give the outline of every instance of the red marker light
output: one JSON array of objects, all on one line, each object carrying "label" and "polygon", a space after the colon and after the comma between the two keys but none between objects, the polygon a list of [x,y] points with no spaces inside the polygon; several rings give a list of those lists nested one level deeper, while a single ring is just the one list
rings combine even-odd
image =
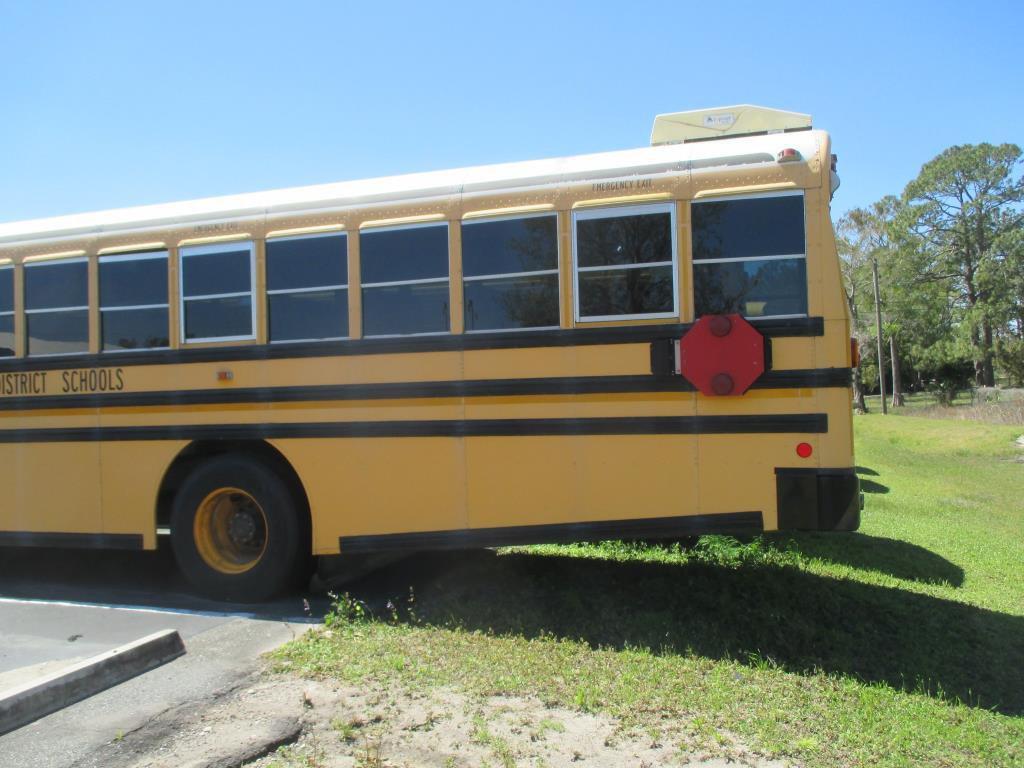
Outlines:
[{"label": "red marker light", "polygon": [[719,338],[727,336],[732,331],[732,323],[728,316],[722,315],[715,315],[710,318],[708,327],[712,335]]},{"label": "red marker light", "polygon": [[716,373],[711,380],[711,386],[715,395],[723,396],[732,394],[735,387],[733,379],[728,373]]},{"label": "red marker light", "polygon": [[777,153],[777,161],[781,163],[784,162],[789,162],[801,160],[801,154],[794,148],[786,148]]},{"label": "red marker light", "polygon": [[796,447],[796,452],[799,457],[804,458],[808,458],[812,455],[813,449],[810,444],[805,442],[800,442]]}]

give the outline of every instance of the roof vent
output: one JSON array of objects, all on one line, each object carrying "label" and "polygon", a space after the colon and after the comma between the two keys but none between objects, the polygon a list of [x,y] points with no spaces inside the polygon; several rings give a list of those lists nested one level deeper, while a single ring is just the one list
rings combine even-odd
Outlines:
[{"label": "roof vent", "polygon": [[652,146],[748,135],[805,130],[811,128],[811,115],[749,105],[736,105],[727,107],[666,114],[656,116],[651,135]]}]

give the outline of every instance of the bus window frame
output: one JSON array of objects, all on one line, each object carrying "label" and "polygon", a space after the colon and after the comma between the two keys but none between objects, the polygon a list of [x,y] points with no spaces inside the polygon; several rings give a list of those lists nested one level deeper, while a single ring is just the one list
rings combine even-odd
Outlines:
[{"label": "bus window frame", "polygon": [[[517,328],[482,329],[464,330],[464,334],[505,333],[557,330],[561,328],[563,289],[563,271],[561,267],[562,250],[561,245],[561,212],[552,210],[534,212],[499,214],[473,217],[468,219],[464,218],[460,221],[460,262],[462,266],[463,296],[465,292],[465,283],[477,281],[519,277],[541,276],[556,274],[558,279],[558,324],[547,326],[533,326]],[[462,244],[461,229],[467,225],[480,224],[542,217],[553,217],[555,221],[555,244],[556,248],[555,265],[554,269],[524,272],[498,273],[466,277],[464,271],[464,252]]]},{"label": "bus window frame", "polygon": [[[100,277],[101,270],[97,269],[97,278],[99,288],[97,295],[97,300],[99,316],[99,351],[103,354],[116,354],[130,352],[144,352],[170,349],[173,332],[171,326],[170,295],[164,304],[133,305],[112,307],[104,307],[102,303],[102,281]],[[103,313],[147,309],[165,309],[167,313],[167,332],[168,344],[164,346],[143,347],[114,349],[104,349],[103,334]],[[160,250],[129,252],[113,254],[101,254],[98,258],[98,266],[105,263],[164,259],[165,272],[169,272],[170,252],[166,249]],[[168,278],[168,290],[170,285]]]},{"label": "bus window frame", "polygon": [[[658,203],[618,203],[611,205],[573,210],[571,220],[571,250],[573,282],[574,321],[578,323],[607,322],[679,318],[680,307],[678,224],[677,201],[672,200]],[[620,265],[588,267],[579,267],[578,260],[577,221],[584,220],[614,218],[623,216],[666,213],[670,215],[671,259],[673,290],[673,310],[668,312],[581,316],[579,303],[580,297],[579,272],[620,270],[649,267],[665,267],[667,262],[653,262],[634,265]]]},{"label": "bus window frame", "polygon": [[[26,358],[43,358],[80,356],[89,352],[91,347],[91,333],[89,327],[88,314],[91,308],[88,302],[89,286],[89,256],[76,256],[69,258],[56,258],[27,261],[23,263],[25,285],[23,289],[24,298],[23,313],[25,320],[25,337],[24,346]],[[28,270],[45,267],[61,266],[83,262],[86,266],[86,281],[87,303],[82,305],[35,309],[29,309],[27,303],[28,289],[27,291]],[[86,349],[72,352],[40,353],[32,354],[30,350],[30,335],[28,319],[30,315],[39,314],[48,314],[75,311],[86,311]]]},{"label": "bus window frame", "polygon": [[[453,301],[452,292],[450,252],[451,254],[452,221],[444,219],[401,224],[391,224],[379,226],[371,225],[361,225],[358,231],[359,241],[360,306],[362,338],[373,339],[422,337],[431,336],[445,336],[454,335],[451,326],[451,308]],[[363,237],[367,234],[428,228],[443,226],[446,230],[446,251],[449,257],[446,277],[390,281],[368,283],[362,280]],[[393,287],[419,284],[424,285],[441,283],[446,282],[448,286],[447,310],[449,328],[445,331],[430,331],[396,334],[366,334],[366,305],[364,291],[367,288]]]},{"label": "bus window frame", "polygon": [[[255,255],[256,249],[254,239],[242,239],[189,246],[179,246],[178,251],[179,268],[178,273],[179,340],[182,345],[192,345],[206,343],[245,341],[253,341],[257,340],[256,272]],[[186,297],[184,291],[185,269],[185,259],[190,257],[241,250],[240,245],[244,245],[249,253],[249,271],[250,287],[248,292],[230,292],[218,294],[206,294]],[[247,335],[221,336],[186,339],[186,301],[247,296],[250,298],[250,323],[251,333]]]},{"label": "bus window frame", "polygon": [[[267,321],[267,344],[287,344],[310,343],[347,340],[352,338],[350,326],[348,335],[297,339],[280,339],[276,340],[271,337],[270,318],[270,295],[288,295],[326,291],[345,290],[346,313],[351,305],[351,288],[348,282],[338,285],[325,285],[285,289],[269,289],[269,279],[265,277],[264,294],[265,310]],[[269,245],[273,243],[308,239],[336,237],[343,238],[345,246],[346,274],[348,274],[348,250],[350,233],[342,228],[329,231],[299,233],[279,236],[271,235],[264,238],[264,253],[265,269],[269,270]],[[346,316],[346,326],[350,325]]]}]

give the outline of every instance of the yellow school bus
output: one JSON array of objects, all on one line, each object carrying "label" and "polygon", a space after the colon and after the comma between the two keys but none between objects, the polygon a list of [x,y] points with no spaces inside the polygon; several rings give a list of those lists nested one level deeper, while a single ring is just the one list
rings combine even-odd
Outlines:
[{"label": "yellow school bus", "polygon": [[829,137],[802,114],[742,106],[657,116],[648,148],[375,179],[0,224],[0,546],[156,548],[158,533],[169,532],[179,566],[198,589],[228,599],[262,600],[308,573],[313,556],[619,538],[649,538],[786,530],[855,530],[861,498],[854,473],[850,402],[850,328],[828,208],[838,182]]}]

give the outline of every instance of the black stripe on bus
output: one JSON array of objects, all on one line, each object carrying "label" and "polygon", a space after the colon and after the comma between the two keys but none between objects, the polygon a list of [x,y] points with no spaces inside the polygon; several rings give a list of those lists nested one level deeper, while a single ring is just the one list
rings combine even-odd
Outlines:
[{"label": "black stripe on bus", "polygon": [[[83,394],[0,398],[0,411],[54,409],[266,403],[353,400],[409,399],[422,398],[601,394],[671,392],[692,392],[696,389],[681,376],[622,375],[618,376],[561,377],[413,382],[389,382],[357,384],[205,389],[124,393],[111,392]],[[851,369],[826,369],[768,371],[753,384],[753,389],[850,387]]]},{"label": "black stripe on bus", "polygon": [[10,532],[0,531],[0,546],[107,549],[138,550],[143,549],[143,536],[139,534],[103,534],[52,532]]},{"label": "black stripe on bus", "polygon": [[763,531],[762,512],[739,512],[708,515],[683,516],[574,523],[467,529],[339,537],[341,555],[402,550],[459,549],[524,545],[536,543],[563,543],[612,539],[662,539],[715,533],[728,534],[757,533]]},{"label": "black stripe on bus", "polygon": [[322,438],[454,437],[513,436],[721,434],[786,433],[827,433],[827,413],[718,416],[683,416],[525,419],[501,419],[235,424],[218,424],[112,427],[15,429],[0,430],[0,443],[89,442],[104,441],[211,440]]},{"label": "black stripe on bus", "polygon": [[[0,371],[31,371],[258,360],[294,359],[299,358],[385,354],[487,350],[642,343],[667,338],[677,338],[687,332],[693,324],[633,325],[632,326],[531,331],[365,339],[287,344],[255,345],[97,354],[71,355],[49,358],[0,358]],[[767,337],[808,337],[825,335],[823,317],[753,320],[752,324]]]}]

